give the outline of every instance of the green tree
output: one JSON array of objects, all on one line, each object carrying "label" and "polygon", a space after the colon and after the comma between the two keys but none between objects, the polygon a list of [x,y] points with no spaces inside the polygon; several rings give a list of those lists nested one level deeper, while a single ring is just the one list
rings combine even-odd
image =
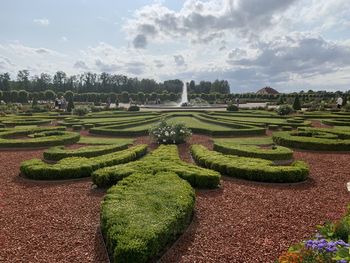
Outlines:
[{"label": "green tree", "polygon": [[17,78],[19,86],[20,89],[27,90],[29,89],[29,84],[30,84],[29,80],[29,76],[30,74],[28,70],[20,70],[17,75]]},{"label": "green tree", "polygon": [[4,74],[0,74],[0,90],[6,91],[10,91],[10,77],[9,73],[2,73]]},{"label": "green tree", "polygon": [[51,90],[47,90],[43,93],[45,94],[44,97],[45,95],[45,100],[52,101],[55,99],[56,95],[57,94],[53,91]]},{"label": "green tree", "polygon": [[71,91],[69,90],[65,92],[64,95],[64,96],[67,101],[72,100],[73,100],[74,96],[74,93]]},{"label": "green tree", "polygon": [[145,93],[143,92],[139,92],[137,93],[138,101],[142,104],[144,104],[145,98]]},{"label": "green tree", "polygon": [[121,102],[124,103],[129,103],[129,93],[125,91],[124,90],[121,94]]},{"label": "green tree", "polygon": [[295,110],[301,110],[301,105],[300,100],[298,95],[297,93],[294,99],[293,105],[293,109]]},{"label": "green tree", "polygon": [[18,93],[18,102],[23,103],[28,103],[29,92],[28,94],[28,92],[24,90],[20,90]]},{"label": "green tree", "polygon": [[14,90],[10,91],[10,102],[18,102],[18,92],[17,90]]},{"label": "green tree", "polygon": [[38,106],[38,101],[36,96],[34,96],[32,102],[32,108],[36,106],[37,104]]},{"label": "green tree", "polygon": [[75,107],[72,96],[68,101],[67,110],[67,112],[72,112],[72,111]]}]

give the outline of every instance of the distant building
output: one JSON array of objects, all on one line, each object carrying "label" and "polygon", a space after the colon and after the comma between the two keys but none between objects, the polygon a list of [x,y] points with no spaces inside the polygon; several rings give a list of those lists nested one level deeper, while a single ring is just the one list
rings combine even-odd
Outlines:
[{"label": "distant building", "polygon": [[256,92],[256,94],[269,94],[269,95],[271,94],[275,95],[280,93],[276,90],[270,87],[265,87],[261,89]]}]

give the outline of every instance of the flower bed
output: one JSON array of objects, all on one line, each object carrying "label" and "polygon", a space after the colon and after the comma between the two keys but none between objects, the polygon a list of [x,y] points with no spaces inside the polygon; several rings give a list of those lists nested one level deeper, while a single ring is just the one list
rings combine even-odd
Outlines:
[{"label": "flower bed", "polygon": [[72,157],[63,159],[55,164],[48,164],[39,159],[33,159],[22,162],[20,169],[23,175],[29,178],[41,180],[56,180],[65,179],[86,177],[90,176],[92,172],[100,168],[128,162],[136,159],[142,156],[147,152],[147,145],[139,145],[125,150],[90,158],[80,157]]},{"label": "flower bed", "polygon": [[209,150],[201,145],[192,145],[191,149],[191,153],[195,161],[201,166],[215,170],[225,175],[249,180],[266,182],[281,183],[288,183],[306,180],[309,173],[309,169],[305,162],[299,161],[294,162],[289,166],[275,166],[271,161],[262,159],[242,157],[231,155],[224,155],[224,154]]},{"label": "flower bed", "polygon": [[160,172],[154,175],[146,173],[142,173],[134,174],[118,183],[117,185],[109,189],[102,203],[101,216],[101,227],[109,255],[112,262],[136,262],[140,263],[154,261],[160,253],[184,231],[191,221],[195,200],[195,195],[194,191],[188,183],[178,177],[175,173],[167,172]]},{"label": "flower bed", "polygon": [[161,145],[154,151],[140,160],[126,164],[108,167],[95,171],[92,175],[93,182],[100,187],[105,187],[113,185],[124,178],[129,176],[132,174],[141,172],[150,174],[154,174],[160,172],[174,172],[180,177],[188,181],[193,187],[206,188],[214,188],[218,186],[220,182],[220,174],[216,172],[198,167],[181,161],[178,155],[177,147],[174,145]]}]

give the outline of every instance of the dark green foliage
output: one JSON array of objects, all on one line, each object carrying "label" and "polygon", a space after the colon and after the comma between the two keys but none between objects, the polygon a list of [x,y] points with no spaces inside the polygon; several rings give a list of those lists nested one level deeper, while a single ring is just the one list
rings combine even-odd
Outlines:
[{"label": "dark green foliage", "polygon": [[[80,138],[80,134],[76,133],[64,131],[66,128],[55,128],[48,127],[44,128],[40,128],[20,129],[13,129],[6,131],[0,133],[0,148],[8,148],[37,147],[42,147],[72,144],[78,142]],[[30,136],[26,139],[15,139],[16,136]],[[54,134],[51,133],[54,132]]]},{"label": "dark green foliage", "polygon": [[28,103],[29,92],[28,94],[28,92],[24,90],[20,90],[18,93],[18,102],[23,103]]},{"label": "dark green foliage", "polygon": [[47,150],[43,153],[43,155],[46,160],[55,161],[70,157],[84,157],[89,158],[114,152],[124,150],[128,148],[128,144],[122,144],[118,145],[107,145],[91,146],[87,146],[76,149],[66,149],[62,146],[54,147]]},{"label": "dark green foliage", "polygon": [[72,129],[76,131],[80,131],[82,129],[82,125],[78,124],[74,125],[72,125]]},{"label": "dark green foliage", "polygon": [[183,233],[191,220],[195,202],[195,195],[194,191],[188,183],[178,177],[175,173],[165,172],[160,172],[154,175],[145,173],[134,174],[123,180],[116,185],[109,189],[102,203],[101,214],[101,228],[107,247],[111,262],[119,262],[138,263],[154,261],[167,246],[177,239],[179,235]]},{"label": "dark green foliage", "polygon": [[140,111],[140,107],[136,105],[131,105],[130,107],[129,105],[128,111]]},{"label": "dark green foliage", "polygon": [[280,105],[276,110],[277,114],[283,116],[288,115],[294,112],[293,108],[291,106],[287,105]]},{"label": "dark green foliage", "polygon": [[32,101],[32,108],[33,108],[38,105],[38,101],[36,97],[34,97]]},{"label": "dark green foliage", "polygon": [[268,129],[271,130],[278,130],[279,128],[279,126],[277,125],[270,124],[272,125],[268,125]]},{"label": "dark green foliage", "polygon": [[20,169],[22,174],[29,178],[41,180],[55,180],[86,177],[90,176],[92,172],[100,168],[115,165],[132,161],[144,155],[147,150],[147,145],[139,145],[132,148],[90,158],[80,157],[73,157],[65,158],[54,164],[48,164],[39,159],[34,159],[22,162]]},{"label": "dark green foliage", "polygon": [[301,105],[300,100],[298,95],[296,95],[294,99],[293,105],[293,109],[296,110],[294,111],[301,110]]},{"label": "dark green foliage", "polygon": [[285,147],[279,147],[281,146],[273,147],[264,147],[262,148],[258,146],[252,145],[235,145],[223,142],[218,143],[214,143],[214,150],[226,154],[235,155],[239,156],[255,158],[260,158],[270,160],[289,160],[293,158],[293,151]]},{"label": "dark green foliage", "polygon": [[307,150],[328,151],[350,151],[350,133],[345,131],[333,129],[324,129],[306,128],[308,129],[299,130],[296,132],[278,132],[273,134],[273,140],[276,144],[281,145],[287,147],[303,149]]},{"label": "dark green foliage", "polygon": [[183,179],[187,180],[193,187],[206,188],[214,188],[218,186],[220,182],[220,174],[216,172],[198,167],[181,161],[178,155],[177,147],[174,145],[161,145],[154,151],[140,160],[126,164],[99,169],[92,174],[92,179],[94,183],[100,187],[105,187],[113,185],[124,178],[129,176],[134,173],[140,173],[155,174],[159,172],[173,172]]},{"label": "dark green foliage", "polygon": [[226,109],[227,111],[231,111],[235,112],[239,110],[239,109],[236,105],[232,104],[228,105]]},{"label": "dark green foliage", "polygon": [[74,103],[72,98],[68,100],[67,111],[68,112],[72,112],[72,111],[75,107]]},{"label": "dark green foliage", "polygon": [[215,170],[225,175],[255,181],[279,183],[286,183],[297,182],[306,180],[309,173],[309,168],[303,161],[297,161],[288,166],[275,166],[272,161],[255,158],[242,157],[231,155],[224,155],[215,151],[211,151],[201,145],[192,145],[191,150],[192,156],[198,165]]},{"label": "dark green foliage", "polygon": [[83,116],[87,114],[89,111],[87,107],[77,107],[79,108],[75,108],[73,111],[74,114],[79,116]]}]

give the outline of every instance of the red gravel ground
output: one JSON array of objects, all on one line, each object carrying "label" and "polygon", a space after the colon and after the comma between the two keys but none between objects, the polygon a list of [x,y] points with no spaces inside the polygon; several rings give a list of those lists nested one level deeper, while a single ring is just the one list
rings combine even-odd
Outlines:
[{"label": "red gravel ground", "polygon": [[[314,231],[316,225],[325,221],[339,219],[345,211],[350,196],[346,189],[346,184],[350,179],[350,154],[340,153],[320,153],[299,151],[295,153],[295,158],[305,160],[311,165],[311,179],[306,183],[291,185],[283,185],[261,184],[224,177],[222,190],[197,191],[197,200],[193,223],[183,236],[175,243],[159,262],[242,262],[246,263],[263,262],[271,262],[290,245],[310,236]],[[43,150],[28,150],[26,151],[0,151],[0,212],[0,262],[108,262],[99,231],[99,210],[104,191],[92,190],[90,179],[67,182],[57,182],[53,183],[29,181],[18,177],[20,161],[41,156]],[[210,137],[194,135],[189,143],[201,143],[211,148]],[[187,145],[178,146],[182,157],[186,161],[191,161]],[[145,136],[137,139],[137,143],[150,143]]]},{"label": "red gravel ground", "polygon": [[0,262],[70,262],[107,262],[107,258],[99,228],[99,218],[100,202],[105,192],[91,189],[91,179],[68,182],[55,182],[51,183],[30,181],[18,177],[20,161],[36,157],[41,158],[43,150],[28,150],[26,151],[0,151],[0,212]]}]

